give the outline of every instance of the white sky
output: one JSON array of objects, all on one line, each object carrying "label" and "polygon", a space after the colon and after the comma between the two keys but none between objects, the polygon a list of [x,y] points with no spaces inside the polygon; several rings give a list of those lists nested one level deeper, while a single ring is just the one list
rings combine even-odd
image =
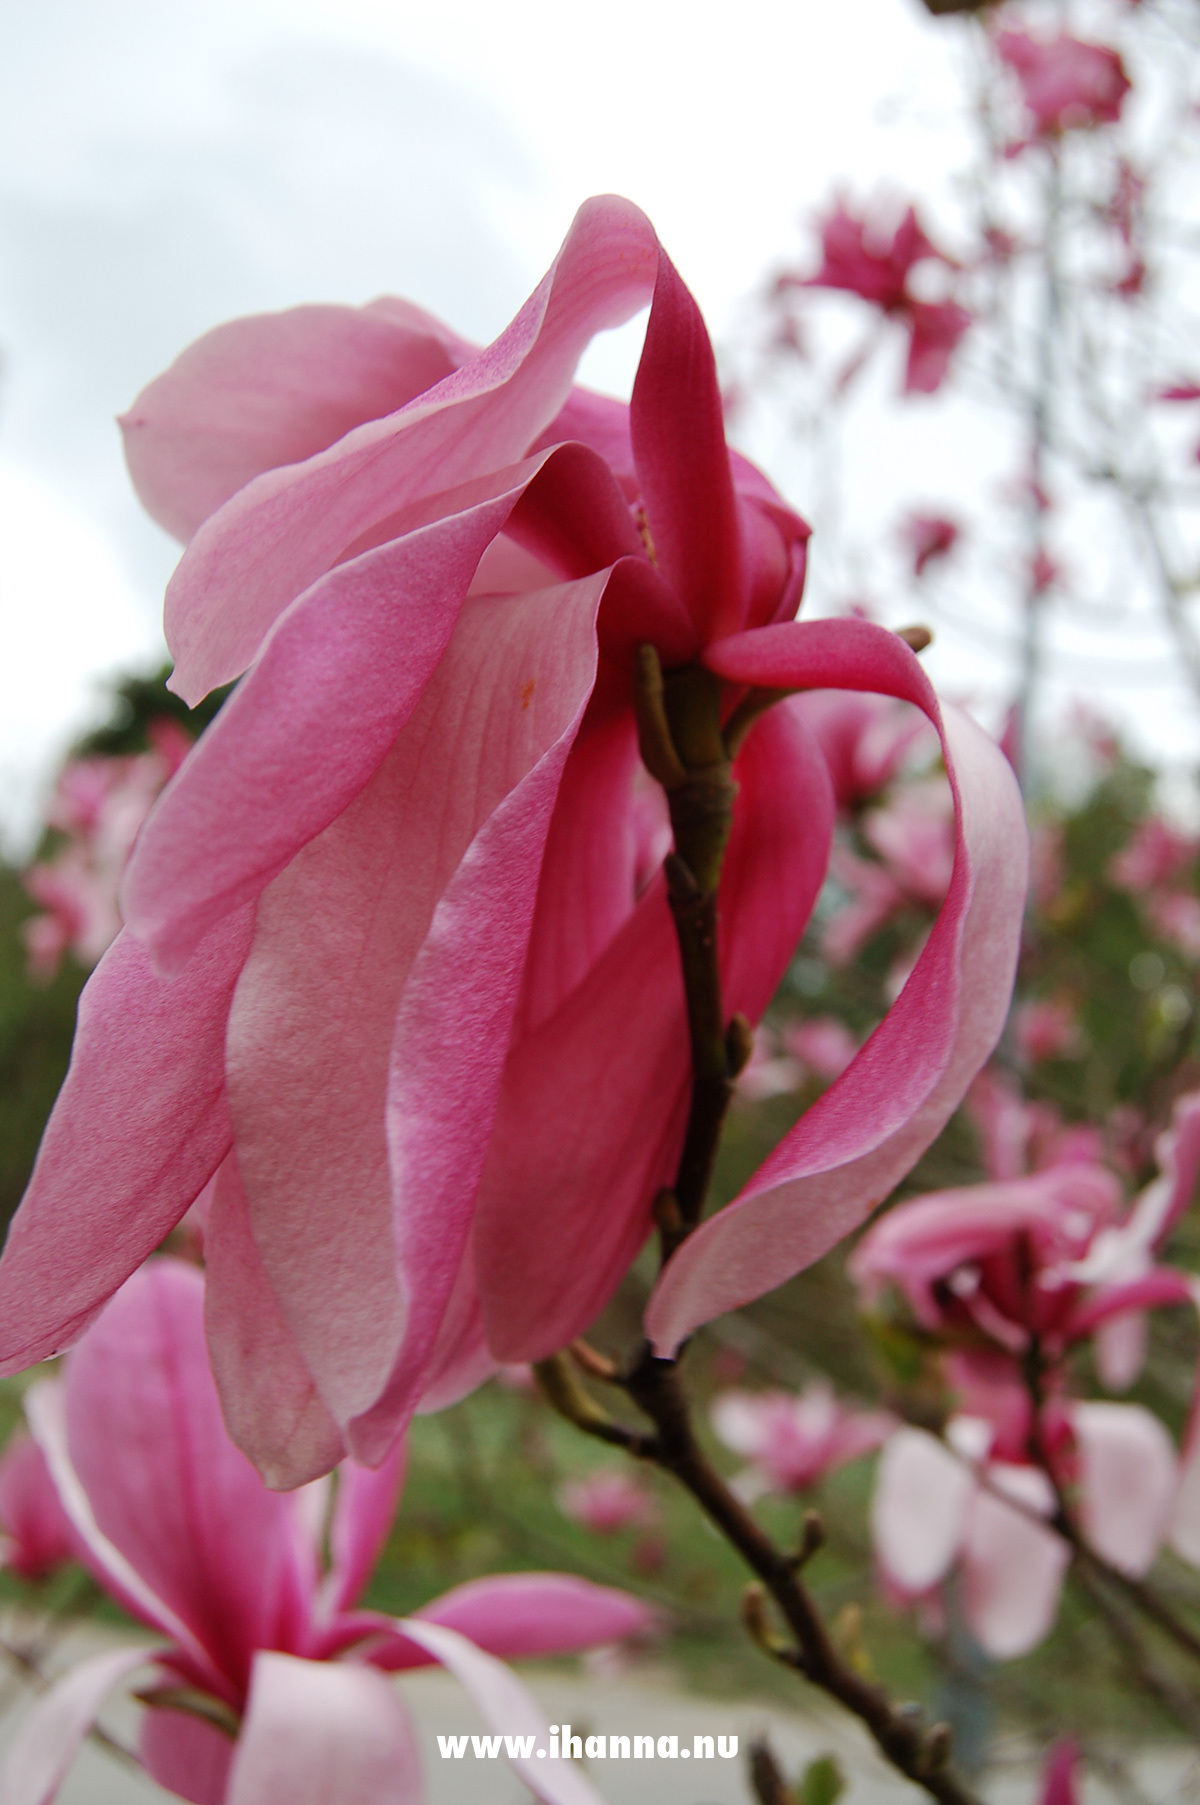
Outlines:
[{"label": "white sky", "polygon": [[[139,513],[125,476],[113,417],[193,337],[223,317],[312,299],[362,301],[382,291],[409,295],[482,340],[499,330],[547,266],[580,199],[603,190],[623,191],[647,210],[719,336],[766,267],[796,246],[795,227],[841,177],[862,193],[880,182],[936,196],[964,150],[954,118],[953,36],[907,0],[505,0],[66,0],[0,0],[0,746],[0,837],[19,842],[55,755],[96,706],[97,676],[159,655],[158,609],[176,549]],[[620,390],[632,375],[637,338],[627,330],[589,356],[587,379]]]}]

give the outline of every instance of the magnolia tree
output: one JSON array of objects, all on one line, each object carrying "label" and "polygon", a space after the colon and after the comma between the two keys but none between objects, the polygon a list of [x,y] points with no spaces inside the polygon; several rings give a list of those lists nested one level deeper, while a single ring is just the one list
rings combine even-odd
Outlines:
[{"label": "magnolia tree", "polygon": [[[0,1482],[9,1564],[31,1582],[69,1556],[164,1642],[99,1657],[47,1691],[2,1770],[4,1805],[49,1801],[107,1691],[143,1666],[141,1764],[197,1805],[311,1805],[420,1797],[409,1726],[385,1673],[437,1660],[464,1681],[538,1798],[581,1805],[596,1792],[570,1763],[528,1757],[542,1723],[501,1657],[585,1648],[656,1627],[636,1599],[557,1574],[491,1576],[401,1618],[355,1608],[390,1523],[412,1418],[449,1409],[497,1373],[615,1452],[559,1491],[562,1512],[597,1535],[637,1534],[643,1572],[661,1548],[664,1501],[645,1473],[682,1488],[750,1571],[743,1617],[763,1653],[860,1719],[891,1766],[947,1805],[973,1798],[947,1723],[891,1695],[851,1624],[827,1621],[807,1572],[827,1533],[816,1512],[777,1536],[772,1502],[875,1458],[871,1527],[880,1591],[932,1645],[1006,1662],[1051,1632],[1065,1587],[1079,1589],[1154,1703],[1190,1731],[1200,1717],[1200,1630],[1182,1571],[1200,1564],[1200,1407],[1162,1409],[1109,1396],[1156,1370],[1158,1322],[1191,1321],[1198,1282],[1177,1254],[1200,1163],[1200,1068],[1188,1066],[1189,997],[1200,952],[1195,843],[1157,814],[1151,784],[1093,731],[1091,788],[1069,810],[1046,795],[1031,843],[1011,753],[931,686],[920,662],[928,631],[801,615],[810,529],[760,470],[732,448],[706,326],[645,216],[611,196],[584,205],[548,274],[505,333],[481,351],[406,301],[298,309],[218,327],[146,388],[123,421],[130,471],[145,506],[187,545],[166,597],[173,691],[190,704],[235,686],[194,747],[169,736],[111,766],[75,765],[59,789],[56,841],[28,881],[45,912],[27,932],[33,965],[100,952],[102,893],[124,922],[84,989],[71,1068],[0,1260],[0,1373],[66,1355],[60,1375],[34,1383]],[[1045,242],[942,259],[911,211],[882,236],[839,204],[812,272],[778,284],[775,356],[797,357],[796,296],[847,287],[906,339],[905,386],[938,390],[980,328],[974,289],[1048,262]],[[1075,145],[1118,126],[1130,84],[1121,53],[1010,10],[979,41],[1006,123],[987,181],[1065,184]],[[758,1301],[832,1256],[901,1188],[848,1259],[877,1363],[877,1398],[729,1379]],[[589,338],[650,306],[630,405],[571,386]],[[1052,432],[1040,417],[1023,494],[1031,572],[1046,549]],[[933,512],[909,525],[918,576],[955,545],[955,523]],[[1075,1747],[1059,1739],[1046,1769],[1046,1799],[1069,1798]],[[769,1805],[790,1795],[768,1749],[756,1751],[752,1784]],[[612,1303],[645,1282],[640,1329],[621,1335]],[[719,1149],[726,1120],[750,1167],[733,1186]],[[822,1362],[793,1315],[794,1353]],[[1129,9],[1150,40],[1161,9]]]}]

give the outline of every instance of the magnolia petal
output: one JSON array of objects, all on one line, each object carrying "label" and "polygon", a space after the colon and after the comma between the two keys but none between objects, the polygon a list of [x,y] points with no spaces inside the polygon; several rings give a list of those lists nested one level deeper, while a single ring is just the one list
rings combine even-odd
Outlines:
[{"label": "magnolia petal", "polygon": [[955,1558],[965,1529],[967,1513],[977,1482],[971,1468],[931,1435],[921,1430],[901,1427],[885,1444],[878,1467],[871,1507],[871,1530],[876,1553],[887,1574],[907,1593],[921,1594],[944,1578]]},{"label": "magnolia petal", "polygon": [[1159,1419],[1140,1406],[1100,1401],[1074,1404],[1069,1415],[1082,1462],[1079,1478],[1081,1526],[1091,1548],[1112,1566],[1133,1578],[1141,1577],[1152,1564],[1168,1526],[1177,1487],[1177,1465],[1172,1441]]},{"label": "magnolia petal", "polygon": [[962,1554],[963,1604],[969,1627],[983,1650],[997,1660],[1012,1659],[1038,1645],[1054,1625],[1062,1583],[1072,1555],[1067,1543],[1034,1515],[1048,1514],[1053,1502],[1048,1482],[1040,1471],[995,1463],[986,1468],[987,1487],[977,1491],[969,1510]]},{"label": "magnolia petal", "polygon": [[50,1805],[67,1775],[107,1693],[124,1677],[146,1663],[154,1651],[145,1647],[125,1648],[94,1656],[76,1665],[37,1700],[0,1765],[0,1798],[4,1805]]},{"label": "magnolia petal", "polygon": [[410,503],[521,459],[566,401],[575,364],[593,334],[628,319],[647,299],[658,267],[658,242],[645,216],[625,200],[605,196],[584,203],[548,276],[502,335],[437,386],[388,419],[365,423],[303,464],[266,472],[248,484],[198,530],[167,591],[166,624],[180,694],[193,699],[237,675],[253,660],[268,629],[285,606],[332,567],[355,542]]},{"label": "magnolia petal", "polygon": [[345,1452],[341,1431],[321,1399],[269,1280],[252,1234],[236,1154],[231,1153],[220,1168],[213,1188],[205,1246],[205,1323],[211,1363],[227,1429],[234,1442],[253,1460],[268,1487],[288,1491],[332,1470]]},{"label": "magnolia petal", "polygon": [[350,1459],[341,1465],[337,1478],[337,1489],[330,1531],[330,1564],[326,1593],[328,1611],[335,1613],[351,1607],[367,1584],[394,1521],[405,1474],[406,1448],[399,1442],[376,1469],[367,1468]]},{"label": "magnolia petal", "polygon": [[203,1334],[204,1280],[196,1268],[173,1259],[152,1260],[129,1280],[69,1357],[64,1385],[70,1457],[102,1535],[118,1549],[148,1587],[190,1631],[235,1694],[248,1682],[253,1650],[274,1645],[296,1619],[301,1572],[292,1562],[294,1499],[271,1493],[226,1433]]},{"label": "magnolia petal", "polygon": [[998,1038],[1006,1015],[1018,947],[1027,874],[1028,845],[1019,792],[1008,761],[974,723],[953,709],[940,716],[935,696],[914,656],[898,638],[862,621],[775,625],[716,645],[705,658],[730,680],[774,687],[801,684],[873,688],[917,703],[942,732],[947,768],[955,795],[957,844],[953,881],[933,931],[897,1002],[847,1069],[783,1140],[734,1202],[702,1225],[675,1254],[658,1283],[645,1319],[656,1351],[668,1355],[701,1323],[760,1296],[819,1258],[880,1203],[943,1127]]},{"label": "magnolia petal", "polygon": [[[294,857],[260,900],[256,935],[231,1012],[227,1049],[229,1098],[251,1229],[300,1351],[355,1455],[373,1464],[391,1443],[416,1396],[465,1237],[477,1169],[489,1133],[489,1092],[498,1083],[527,940],[543,844],[561,766],[596,673],[595,614],[605,579],[604,573],[539,593],[469,600],[424,695],[376,775],[339,819]],[[392,1379],[397,1387],[377,1421],[348,1427],[371,1411]]]},{"label": "magnolia petal", "polygon": [[[520,1680],[505,1666],[452,1628],[415,1618],[395,1619],[395,1627],[446,1667],[463,1685],[492,1731],[513,1737],[535,1735],[542,1746],[549,1747],[549,1729],[540,1707]],[[509,1756],[510,1764],[534,1794],[547,1805],[603,1805],[601,1797],[580,1771],[559,1757],[549,1755],[544,1759]],[[229,1805],[240,1805],[232,1798]]]},{"label": "magnolia petal", "polygon": [[248,1709],[232,1764],[226,1805],[420,1805],[422,1794],[419,1760],[409,1717],[393,1686],[373,1668],[348,1662],[317,1663],[278,1653],[260,1652],[255,1660]]},{"label": "magnolia petal", "polygon": [[0,1375],[18,1371],[69,1346],[107,1299],[179,1221],[225,1155],[232,1135],[224,1097],[224,1039],[231,995],[251,937],[250,913],[239,911],[205,941],[187,973],[172,985],[155,975],[145,949],[127,933],[120,935],[94,972],[81,997],[71,1066],[43,1139],[34,1172],[0,1258]]},{"label": "magnolia petal", "polygon": [[1195,1436],[1185,1446],[1178,1487],[1173,1503],[1169,1528],[1169,1542],[1175,1553],[1195,1567],[1200,1568],[1200,1436]]},{"label": "magnolia petal", "polygon": [[[687,1118],[688,1054],[677,948],[661,875],[645,890],[632,914],[556,1012],[513,1046],[474,1218],[478,1282],[489,1347],[500,1360],[541,1359],[583,1331],[608,1299],[649,1231],[651,1199],[659,1186],[670,1182]],[[832,820],[832,793],[819,748],[790,709],[767,715],[748,739],[734,772],[740,787],[722,881],[722,982],[727,1007],[756,1019],[768,1002],[803,930],[824,875]]]},{"label": "magnolia petal", "polygon": [[660,252],[653,301],[630,406],[633,449],[656,560],[691,614],[703,642],[735,631],[743,624],[741,550],[738,509],[725,439],[724,415],[712,346],[699,309],[665,252]]},{"label": "magnolia petal", "polygon": [[143,1711],[137,1747],[146,1770],[158,1784],[189,1801],[191,1805],[225,1805],[227,1786],[235,1748],[234,1740],[218,1726],[190,1713],[156,1705]]},{"label": "magnolia petal", "polygon": [[419,1609],[418,1618],[454,1629],[478,1647],[500,1658],[571,1653],[645,1633],[654,1623],[654,1614],[645,1604],[625,1592],[558,1573],[523,1573],[492,1576],[459,1586]]},{"label": "magnolia petal", "polygon": [[129,471],[139,498],[154,520],[185,542],[203,522],[259,472],[301,462],[334,443],[355,426],[390,414],[449,374],[471,349],[461,344],[454,355],[443,328],[415,307],[409,323],[372,308],[312,305],[230,321],[202,336],[141,392],[121,422]]},{"label": "magnolia petal", "polygon": [[189,1625],[156,1593],[133,1564],[100,1530],[91,1502],[73,1466],[69,1450],[65,1390],[61,1380],[41,1380],[31,1386],[25,1397],[25,1409],[30,1428],[45,1457],[66,1513],[79,1539],[80,1553],[105,1586],[129,1612],[168,1636],[220,1690],[222,1679]]},{"label": "magnolia petal", "polygon": [[415,710],[447,649],[481,553],[499,530],[531,472],[492,481],[491,495],[340,566],[314,585],[277,622],[254,669],[227,703],[147,819],[123,882],[123,909],[130,928],[150,946],[161,969],[178,970],[214,921],[255,896],[365,788]]}]

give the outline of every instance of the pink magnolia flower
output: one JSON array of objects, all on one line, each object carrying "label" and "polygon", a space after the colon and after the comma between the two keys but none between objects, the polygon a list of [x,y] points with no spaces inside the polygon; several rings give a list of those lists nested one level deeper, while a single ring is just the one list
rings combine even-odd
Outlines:
[{"label": "pink magnolia flower", "polygon": [[1060,998],[1042,998],[1028,1001],[1018,1006],[1013,1015],[1013,1032],[1017,1048],[1024,1059],[1031,1062],[1078,1056],[1083,1046],[1081,1031],[1070,1001]]},{"label": "pink magnolia flower", "polygon": [[1106,46],[1084,42],[1063,32],[1051,40],[1039,40],[1023,32],[1008,30],[995,33],[994,44],[1001,57],[1016,73],[1035,136],[1054,137],[1069,129],[1088,128],[1117,121],[1131,84],[1118,53]]},{"label": "pink magnolia flower", "polygon": [[70,1528],[40,1449],[25,1432],[19,1428],[10,1438],[0,1458],[0,1565],[30,1580],[39,1581],[76,1555]]},{"label": "pink magnolia flower", "polygon": [[924,261],[950,262],[928,239],[911,205],[890,235],[865,218],[854,216],[840,200],[822,224],[823,267],[803,285],[851,291],[908,326],[909,348],[904,387],[906,392],[930,393],[937,389],[945,376],[952,353],[971,323],[971,313],[954,302],[930,302],[916,297],[908,280],[915,265]]},{"label": "pink magnolia flower", "polygon": [[802,1081],[803,1073],[798,1062],[789,1052],[782,1050],[779,1036],[763,1022],[754,1031],[750,1058],[736,1080],[736,1095],[752,1102],[759,1102],[797,1090]]},{"label": "pink magnolia flower", "polygon": [[[379,1461],[418,1404],[434,1409],[504,1362],[546,1356],[584,1330],[610,1296],[650,1229],[652,1198],[673,1173],[685,1130],[690,1080],[682,983],[662,872],[647,881],[633,699],[635,648],[650,642],[666,668],[699,667],[731,708],[747,688],[868,690],[914,703],[939,730],[956,797],[954,881],[919,965],[877,1033],[733,1202],[681,1246],[654,1291],[646,1327],[664,1353],[706,1319],[779,1284],[841,1238],[929,1145],[999,1035],[1014,966],[1027,864],[1023,815],[1007,764],[977,727],[938,701],[906,644],[866,621],[796,621],[808,531],[754,468],[726,448],[714,358],[700,314],[641,212],[611,197],[584,206],[547,277],[499,340],[478,352],[407,303],[307,309],[232,323],[206,336],[141,396],[124,423],[135,482],[155,516],[190,541],[166,597],[177,689],[189,699],[246,672],[145,823],[124,886],[127,925],[84,992],[73,1063],[0,1263],[0,1371],[14,1371],[69,1343],[210,1182],[208,1331],[231,1432],[276,1484],[304,1481],[342,1456]],[[738,795],[722,883],[721,962],[725,1006],[758,1020],[791,956],[825,875],[833,810],[826,763],[793,702],[761,717],[736,760]],[[649,326],[630,407],[570,388],[589,338],[649,303]]]},{"label": "pink magnolia flower", "polygon": [[657,1520],[658,1514],[654,1498],[634,1477],[621,1468],[610,1468],[591,1473],[582,1478],[568,1481],[559,1490],[559,1505],[568,1517],[594,1533],[613,1534],[632,1527],[651,1527]]},{"label": "pink magnolia flower", "polygon": [[1195,862],[1200,844],[1194,837],[1182,834],[1158,816],[1150,816],[1139,824],[1129,842],[1108,863],[1108,876],[1113,885],[1136,894],[1143,894],[1178,878]]},{"label": "pink magnolia flower", "polygon": [[912,555],[914,576],[921,578],[930,563],[941,560],[952,551],[960,536],[960,529],[957,523],[945,516],[934,514],[913,513],[904,524],[903,536]]},{"label": "pink magnolia flower", "polygon": [[1193,961],[1200,960],[1200,899],[1193,894],[1181,892],[1166,892],[1149,898],[1146,903],[1146,914],[1155,931],[1187,959]]},{"label": "pink magnolia flower", "polygon": [[858,1050],[859,1043],[844,1024],[833,1016],[817,1016],[805,1020],[786,1023],[781,1031],[781,1041],[787,1051],[801,1066],[818,1079],[828,1082],[838,1078],[850,1065]]},{"label": "pink magnolia flower", "polygon": [[[1057,1503],[1048,1474],[1026,1460],[999,1458],[992,1452],[993,1428],[984,1418],[962,1415],[950,1420],[944,1442],[923,1430],[903,1426],[886,1443],[878,1468],[870,1518],[876,1555],[890,1590],[915,1602],[932,1592],[957,1568],[963,1612],[972,1634],[986,1653],[998,1660],[1012,1659],[1033,1649],[1052,1629],[1072,1550],[1051,1525]],[[1166,1532],[1176,1486],[1176,1461],[1170,1438],[1156,1418],[1139,1407],[1105,1402],[1070,1405],[1071,1476],[1079,1496],[1082,1531],[1095,1551],[1121,1571],[1137,1578],[1149,1568]]]},{"label": "pink magnolia flower", "polygon": [[863,835],[907,895],[927,904],[940,904],[950,884],[954,863],[953,801],[944,779],[930,778],[907,783],[898,788],[886,804],[869,812],[863,822]]},{"label": "pink magnolia flower", "polygon": [[756,1393],[731,1389],[718,1395],[711,1408],[713,1428],[724,1443],[752,1463],[733,1482],[741,1497],[751,1501],[767,1492],[799,1492],[809,1489],[823,1477],[880,1446],[896,1425],[886,1412],[853,1410],[841,1404],[828,1384],[814,1380],[798,1395],[777,1388]]},{"label": "pink magnolia flower", "polygon": [[383,1673],[441,1662],[462,1681],[493,1730],[533,1737],[513,1765],[538,1798],[564,1805],[597,1805],[597,1795],[573,1768],[531,1755],[544,1727],[534,1702],[498,1656],[571,1651],[615,1640],[647,1625],[647,1610],[625,1594],[557,1574],[505,1575],[467,1583],[402,1620],[355,1608],[391,1524],[403,1475],[399,1448],[375,1473],[350,1463],[340,1469],[328,1529],[330,1562],[323,1571],[321,1552],[329,1482],[288,1494],[271,1493],[225,1433],[204,1344],[204,1282],[193,1267],[156,1259],[129,1280],[67,1360],[63,1380],[38,1382],[28,1395],[30,1419],[87,1562],[112,1596],[165,1642],[100,1654],[72,1669],[36,1706],[0,1771],[4,1805],[49,1805],[107,1691],[136,1668],[151,1667],[139,1748],[150,1775],[196,1805],[320,1805],[329,1798],[416,1805],[422,1792],[413,1738],[404,1707]]},{"label": "pink magnolia flower", "polygon": [[163,720],[150,724],[151,751],[119,758],[97,757],[70,760],[60,774],[48,813],[48,825],[67,835],[66,845],[24,873],[24,886],[45,911],[21,924],[31,975],[41,982],[51,979],[68,950],[85,966],[93,966],[119,932],[118,888],[130,851],[150,807],[191,748],[192,738],[174,722]]},{"label": "pink magnolia flower", "polygon": [[[961,1343],[958,1371],[968,1366],[980,1341],[1018,1361],[1034,1337],[1048,1360],[1057,1361],[1070,1345],[1104,1330],[1111,1337],[1115,1325],[1156,1305],[1193,1301],[1187,1275],[1154,1263],[1155,1252],[1194,1194],[1200,1163],[1200,1098],[1188,1097],[1177,1106],[1171,1133],[1159,1142],[1160,1175],[1122,1219],[1120,1185],[1112,1173],[1097,1164],[1069,1161],[1023,1178],[930,1194],[907,1201],[881,1217],[856,1248],[850,1269],[869,1305],[891,1284],[903,1294],[920,1324]],[[1118,1355],[1110,1343],[1111,1373],[1118,1375]]]}]

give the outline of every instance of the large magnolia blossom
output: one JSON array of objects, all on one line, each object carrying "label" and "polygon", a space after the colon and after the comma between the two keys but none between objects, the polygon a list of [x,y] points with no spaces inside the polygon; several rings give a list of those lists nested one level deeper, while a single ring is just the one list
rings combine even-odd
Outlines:
[{"label": "large magnolia blossom", "polygon": [[165,1646],[120,1646],[78,1664],[39,1701],[0,1769],[3,1805],[50,1805],[105,1694],[136,1669],[150,1667],[139,1753],[151,1776],[195,1805],[418,1805],[423,1793],[411,1725],[388,1672],[441,1662],[464,1684],[492,1730],[529,1743],[513,1764],[537,1797],[556,1805],[600,1805],[597,1793],[570,1764],[532,1752],[550,1741],[534,1699],[496,1656],[560,1653],[612,1642],[647,1627],[647,1608],[623,1593],[555,1573],[498,1576],[465,1584],[402,1620],[355,1608],[390,1527],[402,1478],[400,1449],[374,1472],[349,1463],[340,1470],[328,1530],[331,1563],[321,1570],[329,1481],[284,1496],[270,1492],[225,1432],[204,1345],[202,1277],[179,1261],[155,1260],[130,1280],[68,1358],[63,1380],[35,1384],[27,1407],[83,1560],[121,1605],[167,1640]]},{"label": "large magnolia blossom", "polygon": [[[1008,765],[972,722],[939,704],[905,643],[863,621],[797,622],[808,530],[755,469],[727,449],[712,351],[698,310],[640,211],[608,197],[584,205],[548,275],[496,343],[478,352],[405,302],[309,308],[227,324],[201,340],[139,398],[124,423],[134,481],[154,516],[189,542],[166,596],[176,687],[189,701],[240,675],[241,683],[157,804],[136,846],[123,894],[127,926],[84,992],[72,1067],[0,1265],[0,1371],[12,1372],[69,1344],[210,1183],[208,1333],[230,1430],[274,1484],[298,1484],[343,1455],[380,1461],[419,1401],[431,1407],[469,1389],[496,1362],[544,1357],[584,1330],[647,1236],[654,1192],[671,1179],[684,1133],[689,1077],[682,981],[638,763],[632,696],[635,648],[649,642],[667,669],[698,663],[721,679],[727,709],[749,688],[869,690],[915,703],[939,729],[955,796],[954,878],[922,959],[883,1025],[731,1205],[679,1248],[651,1299],[646,1328],[665,1353],[701,1322],[783,1282],[858,1224],[938,1132],[999,1035],[1011,983],[1026,873],[1024,821]],[[736,759],[737,802],[722,882],[720,956],[726,1009],[758,1019],[791,956],[826,872],[833,808],[828,768],[795,703],[761,717]],[[630,407],[570,388],[586,342],[650,304],[649,325]]]}]

